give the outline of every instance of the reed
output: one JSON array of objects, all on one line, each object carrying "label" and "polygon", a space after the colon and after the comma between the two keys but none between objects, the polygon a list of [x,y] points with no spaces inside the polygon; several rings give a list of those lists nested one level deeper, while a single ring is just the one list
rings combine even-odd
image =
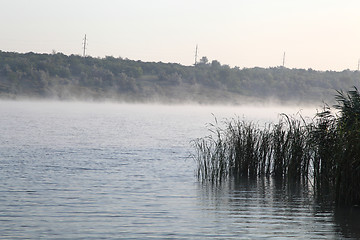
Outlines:
[{"label": "reed", "polygon": [[194,146],[196,150],[195,159],[196,157],[198,165],[197,168],[197,177],[205,181],[209,181],[212,183],[220,183],[224,179],[228,177],[229,171],[229,163],[227,160],[228,156],[224,155],[227,154],[228,142],[223,140],[222,136],[223,132],[220,128],[216,128],[212,131],[215,133],[216,138],[209,136],[205,138],[200,138],[193,141]]},{"label": "reed", "polygon": [[[215,175],[211,180],[221,180],[223,177],[218,176],[220,172],[226,173],[226,176],[246,177],[251,178],[259,176],[274,176],[278,178],[282,178],[286,177],[296,179],[306,175],[309,168],[309,156],[305,154],[308,146],[306,140],[308,133],[308,129],[302,127],[299,120],[292,119],[285,115],[277,124],[269,124],[262,128],[252,122],[247,122],[236,119],[231,119],[227,121],[225,129],[212,125],[215,129],[211,130],[214,135],[206,138],[200,138],[194,141],[197,152],[196,157],[198,164],[198,178],[204,180],[210,180],[209,175]],[[218,165],[222,169],[217,169]]]},{"label": "reed", "polygon": [[333,117],[334,132],[337,138],[337,147],[338,147],[335,160],[334,159],[335,166],[333,170],[336,202],[343,205],[355,204],[360,205],[360,94],[357,88],[352,89],[346,93],[339,91],[335,98],[338,104],[333,107],[339,111],[339,115],[337,118]]},{"label": "reed", "polygon": [[258,124],[237,119],[226,120],[226,127],[223,129],[213,124],[212,135],[206,138],[201,138],[194,141],[197,152],[195,156],[197,163],[197,177],[202,181],[209,181],[213,183],[219,183],[226,179],[247,179],[271,176],[286,183],[312,183],[315,195],[320,198],[324,193],[331,196],[337,205],[360,205],[360,94],[356,88],[346,93],[338,92],[335,98],[338,104],[333,107],[339,112],[335,114],[331,113],[331,108],[325,105],[324,110],[316,115],[312,121],[306,122],[301,116],[293,117],[283,114],[278,123],[274,124],[268,124],[261,128]]}]

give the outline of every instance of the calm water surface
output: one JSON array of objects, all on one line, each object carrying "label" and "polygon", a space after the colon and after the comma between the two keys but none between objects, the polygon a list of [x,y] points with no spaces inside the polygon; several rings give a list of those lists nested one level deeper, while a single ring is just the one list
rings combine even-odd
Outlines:
[{"label": "calm water surface", "polygon": [[280,112],[294,113],[300,109],[246,108],[195,106],[166,106],[99,103],[33,102],[0,102],[0,239],[202,239],[206,238],[223,239],[325,239],[360,238],[359,209],[337,210],[317,204],[306,190],[287,188],[273,181],[261,180],[254,182],[228,182],[216,188],[199,184],[194,175],[196,164],[190,156],[192,151],[191,140],[209,134],[205,123],[214,122],[212,113],[219,118],[238,116],[258,121],[270,121],[276,119]]}]

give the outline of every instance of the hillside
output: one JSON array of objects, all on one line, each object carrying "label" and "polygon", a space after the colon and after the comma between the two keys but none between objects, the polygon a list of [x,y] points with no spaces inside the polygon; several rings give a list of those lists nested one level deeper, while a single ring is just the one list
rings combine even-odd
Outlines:
[{"label": "hillside", "polygon": [[0,51],[0,98],[8,98],[12,99],[31,98],[68,100],[110,100],[132,102],[167,102],[232,103],[236,104],[248,101],[257,101],[262,102],[270,99],[285,103],[291,102],[318,103],[322,101],[332,101],[336,89],[346,90],[359,84],[360,72],[347,70],[341,72],[298,69],[290,69],[282,67],[270,68],[253,68],[249,69],[231,68],[216,61],[208,62],[205,56],[196,66],[185,66],[178,64],[135,61],[126,59],[110,57],[101,58],[83,57],[76,55],[68,56],[60,53],[44,54],[28,53],[24,54]]}]

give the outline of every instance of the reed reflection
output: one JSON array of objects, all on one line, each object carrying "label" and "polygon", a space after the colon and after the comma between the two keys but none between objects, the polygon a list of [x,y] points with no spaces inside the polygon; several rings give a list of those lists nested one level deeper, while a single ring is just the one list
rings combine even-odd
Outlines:
[{"label": "reed reflection", "polygon": [[227,225],[231,226],[234,231],[254,237],[267,237],[271,236],[284,237],[296,237],[298,238],[320,236],[334,238],[334,230],[337,226],[334,220],[334,214],[331,208],[328,204],[319,205],[310,187],[306,184],[295,182],[290,183],[270,177],[262,178],[242,178],[232,179],[215,185],[203,183],[199,186],[199,193],[201,197],[201,201],[204,209],[213,214],[214,219],[218,221],[224,221]]}]

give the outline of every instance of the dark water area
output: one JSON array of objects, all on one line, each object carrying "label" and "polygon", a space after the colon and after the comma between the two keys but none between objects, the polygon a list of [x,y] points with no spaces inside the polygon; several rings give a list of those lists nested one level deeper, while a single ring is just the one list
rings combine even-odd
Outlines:
[{"label": "dark water area", "polygon": [[191,140],[210,134],[205,124],[213,121],[212,113],[222,117],[243,116],[247,119],[265,121],[276,119],[278,114],[290,109],[242,107],[133,105],[104,103],[12,102],[0,102],[0,239],[212,239],[360,239],[360,208],[337,209],[325,201],[318,202],[306,187],[284,185],[271,179],[240,180],[225,182],[217,186],[199,183],[195,176],[196,163],[191,157],[192,151]]},{"label": "dark water area", "polygon": [[258,239],[267,238],[286,239],[290,238],[299,239],[341,239],[345,238],[354,239],[359,239],[360,213],[360,209],[355,207],[349,208],[337,208],[331,203],[323,199],[319,200],[312,195],[311,186],[304,187],[298,184],[288,185],[270,178],[262,179],[240,179],[223,183],[215,187],[211,184],[204,186],[204,197],[205,201],[210,202],[215,211],[222,212],[225,219],[231,219],[231,225],[235,228],[241,229],[241,233],[250,233],[248,238]]}]

